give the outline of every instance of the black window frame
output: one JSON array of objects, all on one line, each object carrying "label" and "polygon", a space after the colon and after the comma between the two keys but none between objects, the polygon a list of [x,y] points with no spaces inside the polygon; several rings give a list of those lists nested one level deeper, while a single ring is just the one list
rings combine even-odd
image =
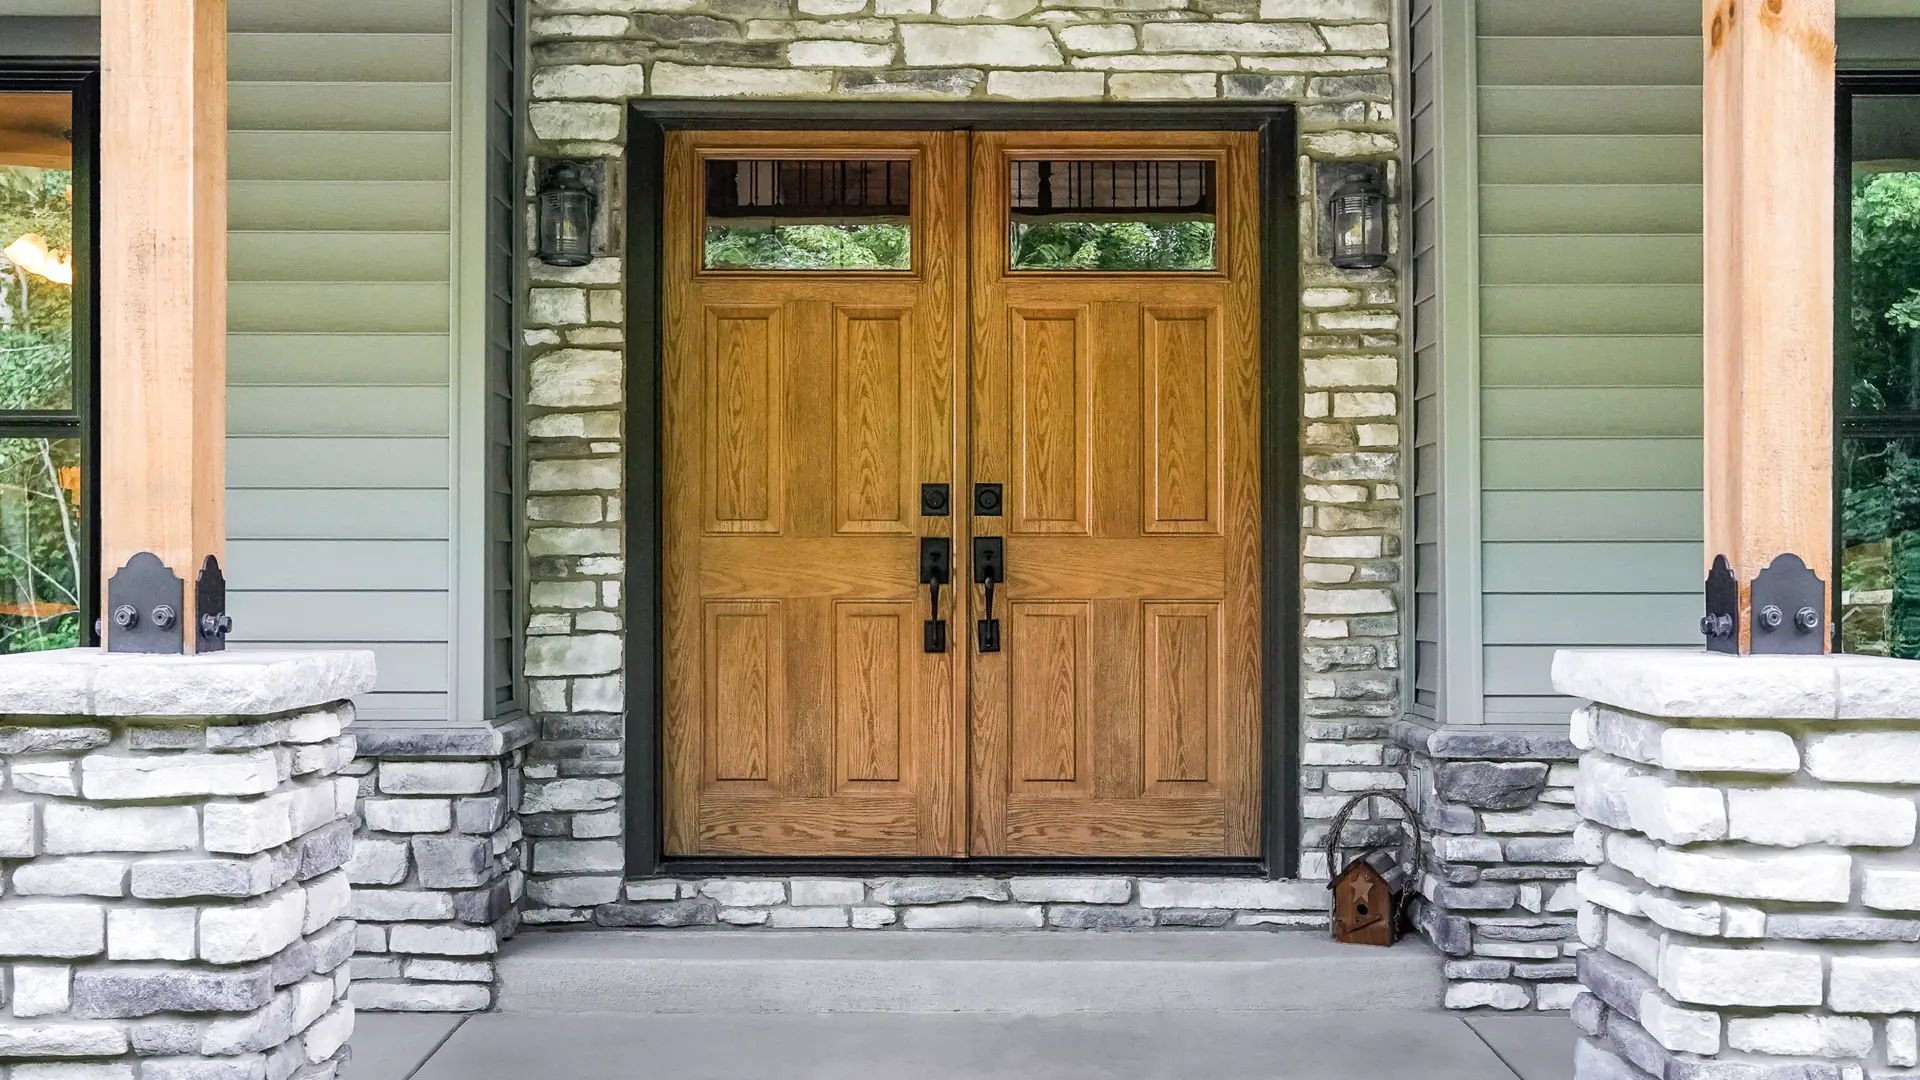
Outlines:
[{"label": "black window frame", "polygon": [[73,399],[68,410],[0,411],[0,438],[78,439],[81,459],[80,574],[78,585],[79,643],[84,646],[97,646],[100,575],[98,544],[99,507],[98,474],[99,446],[98,384],[99,370],[98,268],[99,122],[99,64],[92,60],[0,59],[0,93],[39,92],[70,93],[73,104],[74,235],[73,330]]},{"label": "black window frame", "polygon": [[1832,532],[1833,563],[1829,597],[1831,648],[1836,654],[1844,651],[1842,570],[1845,557],[1843,518],[1845,442],[1850,438],[1920,439],[1920,411],[1859,417],[1850,415],[1848,388],[1852,381],[1849,314],[1852,211],[1854,101],[1862,97],[1920,97],[1920,69],[1909,71],[1876,71],[1869,73],[1842,73],[1837,76],[1835,103],[1835,224],[1833,357]]}]

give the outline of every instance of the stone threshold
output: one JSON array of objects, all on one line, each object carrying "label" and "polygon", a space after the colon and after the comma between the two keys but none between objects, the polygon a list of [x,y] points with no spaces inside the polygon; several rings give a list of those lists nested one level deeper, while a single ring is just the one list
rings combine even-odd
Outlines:
[{"label": "stone threshold", "polygon": [[[591,922],[602,927],[720,927],[780,929],[943,930],[1124,930],[1154,928],[1327,930],[1330,895],[1325,881],[1110,875],[1080,876],[955,876],[646,878],[627,882],[620,900],[591,908]],[[576,909],[527,910],[522,917],[527,924],[586,922],[590,912]]]}]

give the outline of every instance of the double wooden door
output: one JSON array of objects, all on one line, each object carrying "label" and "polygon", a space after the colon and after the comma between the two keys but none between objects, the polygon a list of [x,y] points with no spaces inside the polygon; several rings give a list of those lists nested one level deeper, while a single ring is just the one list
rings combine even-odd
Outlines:
[{"label": "double wooden door", "polygon": [[[1251,133],[826,132],[671,132],[665,153],[663,526],[664,838],[668,855],[895,856],[1248,856],[1258,851],[1260,752],[1257,144]],[[1053,248],[1034,257],[1016,220],[1043,199],[1067,205],[1067,176],[1092,176],[1078,220],[1124,221],[1104,204],[1125,168],[1142,177],[1208,227],[1143,232],[1146,270],[1056,265],[1080,256]],[[1154,268],[1155,242],[1208,236],[1212,251],[1173,270]],[[945,540],[950,583],[930,589],[921,564]],[[1005,573],[993,586],[990,634],[987,583],[977,582],[976,550]]]}]

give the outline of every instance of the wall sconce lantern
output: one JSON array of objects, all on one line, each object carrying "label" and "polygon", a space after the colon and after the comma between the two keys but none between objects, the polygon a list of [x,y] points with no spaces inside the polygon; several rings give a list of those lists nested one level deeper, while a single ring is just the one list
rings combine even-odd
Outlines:
[{"label": "wall sconce lantern", "polygon": [[592,260],[592,232],[596,199],[579,163],[564,160],[549,167],[537,196],[537,221],[538,255],[544,263],[555,266],[576,267],[588,265]]},{"label": "wall sconce lantern", "polygon": [[1343,269],[1370,269],[1386,265],[1389,256],[1387,229],[1388,201],[1380,165],[1354,165],[1347,168],[1345,177],[1328,200],[1331,240],[1330,260],[1334,266]]}]

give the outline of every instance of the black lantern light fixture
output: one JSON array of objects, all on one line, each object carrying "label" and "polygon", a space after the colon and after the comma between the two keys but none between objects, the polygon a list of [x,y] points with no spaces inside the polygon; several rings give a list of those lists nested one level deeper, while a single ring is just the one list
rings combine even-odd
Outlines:
[{"label": "black lantern light fixture", "polygon": [[1388,200],[1380,167],[1376,165],[1357,165],[1348,169],[1345,179],[1337,186],[1328,201],[1331,237],[1331,263],[1342,269],[1370,269],[1385,265],[1388,260],[1387,218]]},{"label": "black lantern light fixture", "polygon": [[567,267],[585,266],[592,261],[592,229],[596,200],[577,162],[563,161],[554,164],[546,172],[545,180],[537,196],[538,256],[545,264]]}]

